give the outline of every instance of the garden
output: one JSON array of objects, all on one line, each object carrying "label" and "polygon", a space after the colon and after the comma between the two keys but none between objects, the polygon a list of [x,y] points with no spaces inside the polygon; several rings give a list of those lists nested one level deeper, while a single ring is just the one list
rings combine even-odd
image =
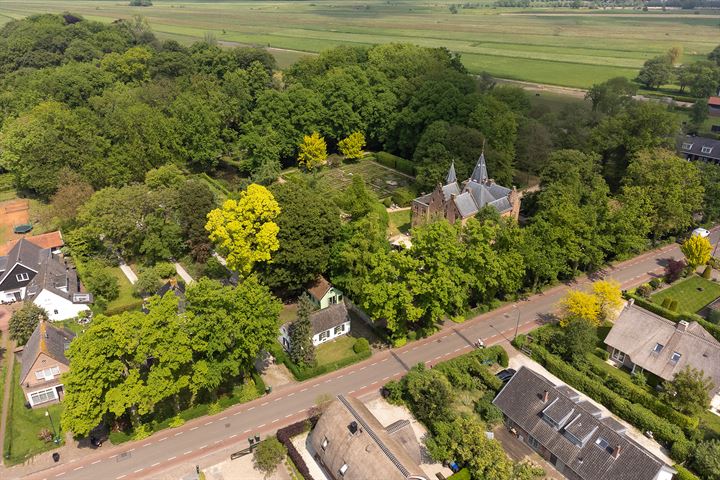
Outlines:
[{"label": "garden", "polygon": [[659,305],[667,304],[666,299],[675,300],[678,302],[676,311],[681,312],[694,313],[698,313],[706,306],[715,300],[720,297],[720,284],[696,275],[692,275],[686,279],[679,281],[667,288],[663,289],[651,296],[651,300],[655,303]]}]

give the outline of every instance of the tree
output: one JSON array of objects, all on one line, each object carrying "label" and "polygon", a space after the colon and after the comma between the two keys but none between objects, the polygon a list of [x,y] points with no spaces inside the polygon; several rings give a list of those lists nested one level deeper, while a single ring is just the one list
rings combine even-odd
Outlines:
[{"label": "tree", "polygon": [[584,356],[587,352],[591,351],[597,342],[597,334],[596,323],[581,317],[572,317],[566,324],[563,330],[563,334],[559,340],[563,345],[555,345],[564,351],[564,358],[569,361],[575,361]]},{"label": "tree", "polygon": [[109,302],[115,299],[119,296],[119,287],[117,278],[105,267],[96,263],[86,264],[82,279],[87,288],[96,297],[102,298],[104,301]]},{"label": "tree", "polygon": [[563,313],[560,322],[562,326],[566,326],[574,319],[582,319],[587,321],[594,325],[598,325],[601,310],[598,298],[593,294],[577,290],[570,290],[560,302],[560,306]]},{"label": "tree", "polygon": [[64,224],[74,220],[80,207],[93,195],[93,187],[87,182],[75,171],[68,169],[63,169],[58,174],[58,189],[51,198],[52,211]]},{"label": "tree", "polygon": [[475,109],[470,116],[470,126],[479,130],[487,141],[489,166],[494,179],[501,184],[506,185],[512,183],[513,162],[518,125],[515,113],[503,102],[490,94],[482,96]]},{"label": "tree", "polygon": [[297,313],[297,319],[291,323],[289,327],[290,347],[289,352],[291,360],[295,363],[310,366],[314,365],[315,359],[315,351],[312,339],[313,335],[312,326],[310,319],[310,315],[315,309],[314,305],[308,295],[305,293],[299,297]]},{"label": "tree", "polygon": [[413,412],[418,419],[427,424],[431,424],[439,418],[447,418],[450,414],[450,406],[453,396],[453,389],[446,377],[436,369],[426,369],[424,364],[421,363],[412,368],[405,378],[407,396]]},{"label": "tree", "polygon": [[273,474],[277,468],[284,459],[287,453],[285,446],[275,437],[271,436],[261,442],[255,449],[253,453],[253,462],[254,468],[262,472],[266,478]]},{"label": "tree", "polygon": [[48,315],[46,310],[28,301],[23,304],[22,308],[13,312],[9,321],[9,329],[10,339],[14,340],[19,345],[25,345],[40,321],[43,319],[48,320]]},{"label": "tree", "polygon": [[122,53],[114,52],[108,54],[103,57],[101,61],[101,68],[113,74],[120,81],[125,83],[140,82],[149,79],[149,74],[148,65],[153,53],[147,47],[133,47]]},{"label": "tree", "polygon": [[223,204],[222,208],[215,209],[208,213],[208,221],[205,228],[209,233],[210,240],[214,242],[225,257],[229,268],[243,275],[249,274],[255,263],[270,261],[272,252],[278,251],[279,245],[277,237],[279,230],[278,226],[274,221],[281,211],[279,206],[272,193],[262,186],[252,183],[245,191],[241,192],[239,200],[228,199]]},{"label": "tree", "polygon": [[661,396],[664,400],[671,404],[678,410],[689,415],[696,415],[709,408],[710,404],[710,399],[709,394],[715,387],[711,379],[705,376],[705,372],[687,365],[675,375],[672,380],[663,382]]},{"label": "tree", "polygon": [[704,479],[711,480],[720,480],[720,440],[714,439],[705,441],[699,443],[693,455],[692,464],[695,469]]},{"label": "tree", "polygon": [[635,155],[627,170],[627,174],[624,180],[625,187],[640,187],[646,194],[650,202],[651,208],[649,215],[652,225],[651,232],[654,238],[661,238],[669,234],[686,230],[693,224],[693,213],[701,211],[704,191],[702,185],[698,168],[695,164],[680,158],[673,152],[662,149],[642,150]]},{"label": "tree", "polygon": [[682,72],[682,83],[690,87],[690,93],[697,98],[706,98],[717,93],[717,88],[720,83],[720,67],[711,61],[698,61],[683,67]]},{"label": "tree", "polygon": [[161,280],[156,269],[151,267],[152,268],[146,268],[139,274],[136,283],[132,286],[136,295],[142,297],[146,295],[154,295],[161,286]]},{"label": "tree", "polygon": [[665,84],[669,83],[672,77],[672,65],[670,59],[665,55],[647,60],[638,75],[637,80],[648,88],[655,89]]},{"label": "tree", "polygon": [[707,264],[710,259],[712,250],[712,246],[708,238],[697,235],[693,235],[681,244],[681,249],[686,259],[688,266],[695,270],[698,266]]},{"label": "tree", "polygon": [[182,230],[182,235],[190,249],[190,253],[196,262],[203,263],[210,257],[212,246],[206,234],[204,227],[207,221],[207,215],[216,205],[215,196],[206,183],[199,179],[191,178],[184,183],[181,187],[182,194],[178,196],[176,204],[178,222]]},{"label": "tree", "polygon": [[338,146],[342,154],[348,159],[357,159],[362,157],[362,148],[366,145],[365,138],[362,132],[355,132],[350,135],[338,143]]},{"label": "tree", "polygon": [[665,266],[664,277],[665,281],[669,284],[674,282],[678,280],[681,276],[687,265],[684,260],[669,259],[667,265]]},{"label": "tree", "polygon": [[676,65],[680,60],[682,56],[683,52],[683,47],[681,46],[673,46],[668,50],[667,54],[671,63],[671,65]]},{"label": "tree", "polygon": [[696,133],[699,129],[709,116],[707,101],[705,98],[703,98],[696,101],[693,105],[690,111],[690,121],[691,127]]},{"label": "tree", "polygon": [[714,61],[719,67],[720,65],[720,45],[718,45],[709,53],[707,58],[712,61]]},{"label": "tree", "polygon": [[614,280],[601,280],[593,283],[592,290],[598,301],[600,312],[600,320],[607,320],[614,319],[615,314],[624,303],[620,283]]},{"label": "tree", "polygon": [[593,111],[598,111],[610,115],[616,114],[630,102],[637,91],[637,86],[625,77],[616,77],[599,84],[593,84],[586,94],[585,98],[591,100]]},{"label": "tree", "polygon": [[309,171],[313,171],[326,163],[327,157],[327,146],[324,138],[320,136],[318,132],[314,132],[309,136],[305,135],[303,138],[303,142],[299,145],[298,164],[302,166]]}]

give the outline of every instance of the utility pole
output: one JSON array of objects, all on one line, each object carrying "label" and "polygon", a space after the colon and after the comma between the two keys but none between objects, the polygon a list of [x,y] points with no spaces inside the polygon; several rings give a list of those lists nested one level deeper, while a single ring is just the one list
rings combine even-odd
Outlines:
[{"label": "utility pole", "polygon": [[57,444],[57,435],[52,418],[48,410],[45,411],[45,416],[49,418],[50,423],[53,435],[53,439]]},{"label": "utility pole", "polygon": [[514,340],[515,340],[518,334],[519,325],[520,317],[520,308],[518,308],[517,304],[514,304],[513,307],[514,308],[517,310],[517,316],[515,333],[513,339]]}]

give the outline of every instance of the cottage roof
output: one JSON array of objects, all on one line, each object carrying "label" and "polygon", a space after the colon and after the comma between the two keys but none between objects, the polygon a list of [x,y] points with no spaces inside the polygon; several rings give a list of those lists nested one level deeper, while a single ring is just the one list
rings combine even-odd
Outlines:
[{"label": "cottage roof", "polygon": [[598,418],[592,410],[587,410],[584,403],[576,403],[580,396],[568,387],[561,389],[544,377],[523,366],[499,393],[493,402],[510,419],[547,449],[583,480],[653,480],[661,470],[674,473],[671,468],[624,434],[622,429],[615,430],[612,424]]},{"label": "cottage roof", "polygon": [[[48,248],[58,248],[63,246],[64,242],[60,231],[51,232],[35,236],[23,237],[23,238],[33,244],[43,249]],[[11,240],[0,246],[0,256],[7,255],[10,251],[21,239],[17,239],[15,240]]]},{"label": "cottage roof", "polygon": [[22,237],[10,250],[6,256],[0,258],[0,267],[4,268],[4,272],[0,273],[0,284],[3,283],[14,267],[18,263],[34,271],[38,271],[40,260],[40,254],[43,249]]},{"label": "cottage roof", "polygon": [[38,260],[37,273],[30,282],[27,287],[27,299],[32,300],[44,290],[47,290],[74,303],[85,304],[92,302],[92,294],[81,292],[76,270],[69,266],[56,255],[52,253],[50,249],[42,249],[38,255]]},{"label": "cottage roof", "polygon": [[318,276],[312,285],[308,288],[308,292],[319,302],[330,290],[333,286],[322,276]]},{"label": "cottage roof", "polygon": [[337,400],[330,404],[320,418],[311,434],[311,442],[320,455],[326,467],[334,476],[339,477],[338,472],[344,467],[343,480],[356,480],[379,479],[386,480],[403,480],[410,477],[422,479],[427,478],[417,462],[403,448],[396,440],[399,426],[394,424],[388,427],[390,434],[358,399],[340,395]]},{"label": "cottage roof", "polygon": [[694,136],[686,136],[681,139],[678,145],[680,152],[686,155],[693,155],[712,159],[716,160],[720,160],[720,141],[709,138]]},{"label": "cottage roof", "polygon": [[708,98],[708,105],[720,107],[720,97],[716,96],[712,96]]},{"label": "cottage roof", "polygon": [[704,371],[706,376],[711,378],[717,389],[720,385],[720,343],[697,322],[682,322],[676,323],[632,304],[625,307],[604,341],[607,345],[623,352],[630,357],[631,361],[646,370],[666,380],[671,380],[675,374],[688,365]]},{"label": "cottage roof", "polygon": [[348,321],[349,321],[349,314],[345,303],[342,301],[338,303],[316,311],[310,314],[310,320],[312,327],[312,331],[313,335],[336,327]]},{"label": "cottage roof", "polygon": [[65,365],[69,365],[69,361],[65,355],[65,351],[74,337],[74,333],[63,328],[56,328],[47,321],[44,320],[39,322],[22,351],[21,362],[21,367],[20,383],[24,382],[38,356],[43,353],[56,361]]}]

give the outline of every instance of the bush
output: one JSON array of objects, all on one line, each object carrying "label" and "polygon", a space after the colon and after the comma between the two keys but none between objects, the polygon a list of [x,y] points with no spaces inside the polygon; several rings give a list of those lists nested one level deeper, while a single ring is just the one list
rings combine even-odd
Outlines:
[{"label": "bush", "polygon": [[417,338],[417,332],[415,331],[409,331],[407,335],[407,340],[410,341],[415,341]]},{"label": "bush", "polygon": [[412,189],[408,187],[402,187],[398,188],[393,192],[391,197],[393,202],[399,206],[404,207],[410,206],[413,200],[417,197],[416,192]]},{"label": "bush", "polygon": [[700,480],[700,478],[695,475],[691,472],[682,466],[677,464],[672,467],[678,472],[673,478],[675,480]]},{"label": "bush", "polygon": [[636,385],[642,388],[646,387],[647,385],[647,378],[643,373],[638,371],[632,375],[631,381]]},{"label": "bush", "polygon": [[370,351],[369,341],[365,338],[358,338],[355,342],[353,346],[353,350],[356,354],[360,354],[365,353]]},{"label": "bush", "polygon": [[134,293],[138,296],[151,295],[155,294],[161,285],[160,277],[155,268],[145,268],[138,276],[138,280],[133,286]]},{"label": "bush", "polygon": [[665,268],[665,281],[670,284],[676,281],[683,275],[686,265],[685,260],[678,260],[670,259],[667,264]]},{"label": "bush", "polygon": [[284,445],[291,460],[299,472],[305,480],[314,480],[302,456],[295,447],[292,442],[292,438],[305,432],[313,425],[317,422],[318,417],[313,417],[307,420],[301,421],[278,430],[276,434],[277,439]]},{"label": "bush", "polygon": [[649,284],[645,283],[637,287],[636,292],[639,295],[644,298],[649,298],[652,292],[652,289]]},{"label": "bush", "polygon": [[711,309],[711,310],[708,316],[708,320],[712,323],[718,325],[716,324],[720,324],[720,310],[715,309]]},{"label": "bush", "polygon": [[391,197],[387,197],[383,199],[382,199],[381,203],[387,208],[388,208],[392,206],[393,200],[392,201]]},{"label": "bush", "polygon": [[398,348],[404,346],[407,342],[407,338],[405,337],[399,337],[401,338],[396,338],[392,340],[392,344],[394,348]]},{"label": "bush", "polygon": [[160,278],[164,279],[172,277],[176,274],[176,269],[174,265],[168,262],[160,262],[153,267],[157,274]]},{"label": "bush", "polygon": [[669,309],[670,311],[677,312],[678,310],[678,301],[675,299],[674,299],[670,302]]},{"label": "bush", "polygon": [[597,356],[603,360],[608,360],[610,355],[608,351],[604,349],[597,347],[596,347],[594,351],[596,356]]},{"label": "bush", "polygon": [[500,348],[498,355],[498,362],[503,368],[507,368],[509,364],[509,357],[506,351],[501,347]]},{"label": "bush", "polygon": [[685,462],[690,456],[692,450],[695,446],[694,443],[686,439],[676,441],[672,446],[670,454],[673,459],[678,462]]},{"label": "bush", "polygon": [[382,165],[399,171],[411,176],[415,176],[415,167],[413,163],[407,160],[383,151],[375,153],[375,160]]},{"label": "bush", "polygon": [[88,289],[92,292],[94,296],[103,298],[107,301],[115,300],[119,295],[119,287],[117,278],[106,268],[94,262],[92,265],[88,264],[84,275],[83,282]]},{"label": "bush", "polygon": [[401,382],[396,380],[390,380],[384,387],[383,396],[387,399],[389,403],[397,405],[403,404],[403,386]]},{"label": "bush", "polygon": [[654,290],[656,290],[661,286],[662,282],[659,278],[653,278],[649,283],[650,287]]},{"label": "bush", "polygon": [[703,271],[702,276],[705,279],[711,279],[712,273],[712,269],[708,264]]},{"label": "bush", "polygon": [[491,393],[490,395],[483,398],[478,401],[475,406],[475,412],[480,415],[481,419],[487,423],[489,427],[493,427],[499,425],[503,422],[503,413],[498,407],[491,403],[494,395]]}]

